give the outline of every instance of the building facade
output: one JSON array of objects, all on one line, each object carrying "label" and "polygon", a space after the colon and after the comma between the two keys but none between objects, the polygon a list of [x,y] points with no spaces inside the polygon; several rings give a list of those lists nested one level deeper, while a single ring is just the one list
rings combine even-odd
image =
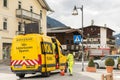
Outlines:
[{"label": "building facade", "polygon": [[81,32],[80,31],[76,29],[72,29],[69,27],[57,27],[55,28],[48,28],[47,33],[48,36],[54,37],[58,39],[62,45],[62,48],[65,50],[70,50],[76,52],[74,51],[79,51],[80,49],[80,48],[79,44],[75,44],[74,41],[74,35],[81,35]]},{"label": "building facade", "polygon": [[52,28],[47,30],[47,35],[54,37],[55,37],[59,40],[62,45],[62,48],[65,50],[70,50],[79,54],[77,56],[79,61],[80,58],[81,60],[81,56],[82,46],[83,48],[83,50],[85,54],[83,55],[85,55],[85,59],[87,59],[90,57],[88,56],[93,56],[98,58],[99,57],[110,54],[114,54],[111,52],[114,52],[115,44],[115,38],[113,37],[113,33],[114,31],[112,29],[105,27],[93,25],[91,25],[89,26],[83,28],[83,47],[81,42],[79,44],[75,44],[74,41],[74,36],[77,35],[81,35],[82,37],[81,32],[81,28],[79,31],[79,29],[63,28]]},{"label": "building facade", "polygon": [[87,38],[84,40],[84,45],[90,48],[114,48],[115,46],[115,38],[113,36],[113,32],[115,32],[111,29],[107,27],[102,26],[90,25],[91,26],[84,27],[83,31],[85,32],[83,34],[85,35],[83,36]]},{"label": "building facade", "polygon": [[10,48],[13,37],[22,32],[23,34],[25,30],[24,27],[25,24],[34,23],[38,23],[39,25],[39,29],[40,33],[42,33],[46,35],[46,28],[47,30],[46,23],[46,15],[47,11],[51,11],[50,7],[48,5],[45,1],[46,0],[0,0],[0,60],[9,56]]}]

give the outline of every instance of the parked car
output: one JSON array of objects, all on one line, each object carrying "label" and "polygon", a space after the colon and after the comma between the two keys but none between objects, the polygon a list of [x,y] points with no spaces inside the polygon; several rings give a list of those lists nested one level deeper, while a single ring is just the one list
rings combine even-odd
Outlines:
[{"label": "parked car", "polygon": [[118,59],[120,56],[120,55],[107,55],[101,59],[98,60],[94,60],[95,66],[97,68],[105,68],[105,60],[110,57],[111,58],[113,58],[115,62],[114,68],[117,68],[118,70]]}]

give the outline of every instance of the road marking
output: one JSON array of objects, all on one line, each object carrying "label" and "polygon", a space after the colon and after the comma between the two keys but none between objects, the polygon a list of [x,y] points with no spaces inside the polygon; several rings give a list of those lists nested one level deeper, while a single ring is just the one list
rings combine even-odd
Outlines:
[{"label": "road marking", "polygon": [[[75,62],[75,64],[83,64],[80,62]],[[89,63],[84,63],[86,65]]]}]

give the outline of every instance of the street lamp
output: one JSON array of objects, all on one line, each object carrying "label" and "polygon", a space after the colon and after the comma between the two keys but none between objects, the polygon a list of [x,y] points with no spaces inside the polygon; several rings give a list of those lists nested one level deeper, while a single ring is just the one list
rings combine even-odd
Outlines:
[{"label": "street lamp", "polygon": [[[81,30],[82,34],[81,32],[82,36],[83,38],[83,8],[83,4],[81,7],[76,7],[75,5],[72,13],[72,15],[78,15],[78,13],[77,9],[80,9],[82,13],[81,16],[82,14],[82,32]],[[84,71],[84,56],[83,43],[83,39],[82,37],[82,42],[81,40],[82,46],[82,71]]]}]

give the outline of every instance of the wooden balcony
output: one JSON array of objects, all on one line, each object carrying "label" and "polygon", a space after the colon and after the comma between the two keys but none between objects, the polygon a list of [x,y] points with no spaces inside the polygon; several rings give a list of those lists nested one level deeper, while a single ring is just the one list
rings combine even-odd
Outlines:
[{"label": "wooden balcony", "polygon": [[100,44],[100,41],[84,41],[83,44]]},{"label": "wooden balcony", "polygon": [[16,35],[25,34],[25,32],[23,31],[16,31]]},{"label": "wooden balcony", "polygon": [[115,45],[115,42],[111,41],[107,41],[107,44],[114,45]]},{"label": "wooden balcony", "polygon": [[79,51],[80,49],[80,45],[61,45],[65,48],[62,49],[66,50]]},{"label": "wooden balcony", "polygon": [[37,22],[41,20],[39,19],[41,19],[39,14],[33,12],[23,9],[16,9],[16,17],[21,18],[32,21]]}]

